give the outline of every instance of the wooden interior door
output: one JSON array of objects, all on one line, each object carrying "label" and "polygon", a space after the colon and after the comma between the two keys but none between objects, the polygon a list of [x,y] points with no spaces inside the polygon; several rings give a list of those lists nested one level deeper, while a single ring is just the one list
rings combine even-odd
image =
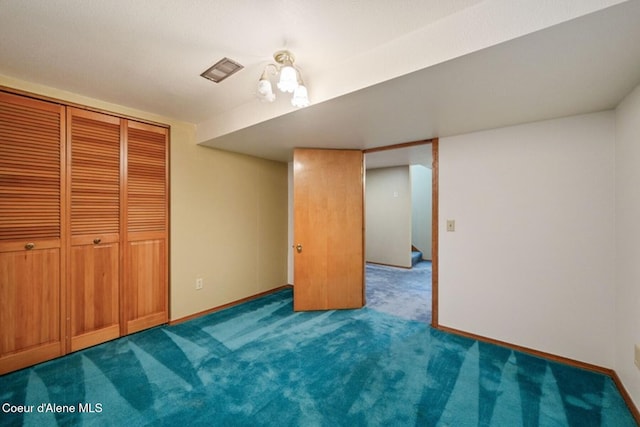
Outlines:
[{"label": "wooden interior door", "polygon": [[126,225],[125,270],[123,285],[124,323],[124,333],[128,334],[167,322],[168,318],[168,151],[168,129],[128,120],[126,128],[126,153],[127,157],[125,207]]},{"label": "wooden interior door", "polygon": [[121,119],[108,115],[72,108],[68,108],[68,167],[70,171],[70,225],[71,237],[70,260],[70,344],[69,351],[74,351],[116,338],[120,335],[119,309],[120,231],[121,163]]},{"label": "wooden interior door", "polygon": [[294,311],[360,308],[364,305],[364,266],[363,153],[357,150],[294,149]]},{"label": "wooden interior door", "polygon": [[0,92],[0,374],[25,367],[64,354],[64,319],[62,278],[64,274],[64,263],[62,219],[64,215],[64,166],[63,157],[65,138],[64,132],[65,120],[63,106]]}]

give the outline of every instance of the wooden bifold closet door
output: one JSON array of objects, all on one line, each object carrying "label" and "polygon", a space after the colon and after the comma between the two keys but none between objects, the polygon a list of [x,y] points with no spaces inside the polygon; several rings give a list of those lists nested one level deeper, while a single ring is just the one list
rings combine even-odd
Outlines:
[{"label": "wooden bifold closet door", "polygon": [[68,148],[70,224],[70,264],[69,273],[70,351],[75,351],[120,336],[119,280],[120,276],[120,233],[121,167],[121,119],[108,115],[72,108],[68,108],[68,125],[67,136]]},{"label": "wooden bifold closet door", "polygon": [[135,121],[110,114],[0,91],[0,375],[160,324],[168,322],[169,190],[169,131],[167,127]]},{"label": "wooden bifold closet door", "polygon": [[62,225],[65,214],[64,200],[65,180],[63,152],[65,147],[64,126],[65,119],[63,106],[0,92],[0,374],[56,357],[64,353],[64,292],[65,254],[63,250],[64,233]]},{"label": "wooden bifold closet door", "polygon": [[128,121],[126,128],[125,146],[126,158],[126,193],[125,197],[126,213],[125,273],[123,291],[124,315],[124,333],[128,334],[167,322],[168,318],[168,163],[168,133],[166,128]]}]

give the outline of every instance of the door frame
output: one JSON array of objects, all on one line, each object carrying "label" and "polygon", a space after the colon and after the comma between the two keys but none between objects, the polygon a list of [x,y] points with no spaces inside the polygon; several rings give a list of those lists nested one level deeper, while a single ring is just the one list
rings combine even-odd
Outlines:
[{"label": "door frame", "polygon": [[[432,286],[432,317],[431,326],[435,328],[439,328],[438,315],[438,302],[439,298],[438,287],[438,214],[439,210],[438,193],[438,166],[439,138],[435,138],[379,147],[363,150],[363,154],[406,148],[415,146],[431,144],[432,150],[432,184],[431,188],[432,194]],[[366,279],[365,281],[365,290],[366,288]]]}]

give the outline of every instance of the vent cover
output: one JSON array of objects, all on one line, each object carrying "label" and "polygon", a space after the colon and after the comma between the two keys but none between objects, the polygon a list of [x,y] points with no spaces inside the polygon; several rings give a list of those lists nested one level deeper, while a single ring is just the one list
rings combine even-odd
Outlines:
[{"label": "vent cover", "polygon": [[244,68],[242,65],[230,59],[225,57],[212,66],[201,74],[201,76],[216,83],[219,83],[231,75]]}]

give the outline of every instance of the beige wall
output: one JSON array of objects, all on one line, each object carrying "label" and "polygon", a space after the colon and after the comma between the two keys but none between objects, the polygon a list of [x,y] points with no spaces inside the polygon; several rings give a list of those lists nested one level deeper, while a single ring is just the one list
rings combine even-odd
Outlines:
[{"label": "beige wall", "polygon": [[427,260],[432,260],[432,170],[422,165],[410,165],[412,200],[412,244],[422,252],[422,259]]},{"label": "beige wall", "polygon": [[[194,125],[44,86],[0,76],[0,85],[143,119],[171,125],[171,267],[170,319],[177,319],[287,284],[287,164],[214,150],[196,145]],[[204,278],[204,289],[196,291],[195,287],[196,276]]]},{"label": "beige wall", "polygon": [[411,267],[411,186],[410,175],[408,166],[372,169],[366,171],[366,223],[366,261],[404,267]]}]

